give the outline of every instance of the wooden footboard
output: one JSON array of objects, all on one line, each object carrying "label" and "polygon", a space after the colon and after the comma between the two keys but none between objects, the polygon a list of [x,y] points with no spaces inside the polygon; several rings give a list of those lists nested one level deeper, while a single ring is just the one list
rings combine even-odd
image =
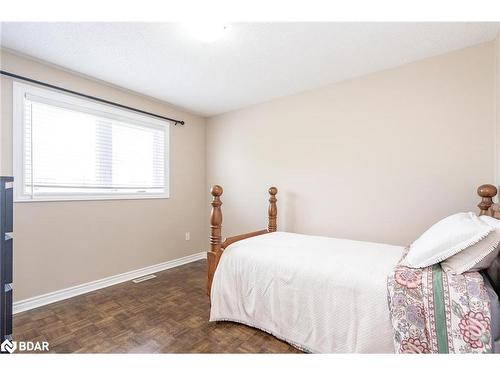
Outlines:
[{"label": "wooden footboard", "polygon": [[268,228],[227,238],[223,242],[221,233],[222,223],[222,212],[221,208],[222,202],[220,198],[223,192],[223,188],[218,185],[214,185],[211,189],[211,193],[213,197],[211,204],[212,208],[210,220],[210,250],[207,254],[208,271],[207,290],[207,294],[210,295],[212,280],[221,256],[224,249],[231,244],[244,239],[276,231],[277,229],[277,200],[276,196],[278,191],[276,187],[270,187],[268,191],[270,195],[269,199],[268,218]]}]

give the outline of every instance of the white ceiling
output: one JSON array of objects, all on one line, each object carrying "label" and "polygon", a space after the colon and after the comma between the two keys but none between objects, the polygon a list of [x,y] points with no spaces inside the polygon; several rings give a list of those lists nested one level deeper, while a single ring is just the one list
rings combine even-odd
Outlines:
[{"label": "white ceiling", "polygon": [[169,23],[4,23],[1,32],[1,46],[122,87],[163,100],[206,116],[222,113],[261,102],[406,63],[494,39],[500,30],[500,23],[244,23],[228,24],[223,36],[214,43],[203,43],[193,37],[181,24]]}]

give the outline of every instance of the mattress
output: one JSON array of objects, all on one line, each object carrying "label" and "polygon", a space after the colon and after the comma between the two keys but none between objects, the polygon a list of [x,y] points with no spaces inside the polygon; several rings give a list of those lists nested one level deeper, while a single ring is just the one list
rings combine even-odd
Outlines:
[{"label": "mattress", "polygon": [[275,232],[239,241],[231,245],[224,251],[214,277],[211,293],[210,321],[234,321],[261,329],[305,351],[316,353],[394,353],[393,332],[388,311],[386,284],[387,277],[402,256],[404,248],[400,246],[305,235],[283,232]]}]

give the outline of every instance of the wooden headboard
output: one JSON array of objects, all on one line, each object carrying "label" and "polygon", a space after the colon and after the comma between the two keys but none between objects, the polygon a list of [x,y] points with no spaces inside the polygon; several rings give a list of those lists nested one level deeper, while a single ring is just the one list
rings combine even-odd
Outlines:
[{"label": "wooden headboard", "polygon": [[479,215],[485,215],[493,217],[500,219],[500,205],[493,203],[493,199],[497,194],[497,189],[494,185],[486,184],[480,186],[477,190],[478,195],[481,197],[481,201],[478,205],[480,211]]},{"label": "wooden headboard", "polygon": [[[481,201],[478,205],[480,211],[479,215],[485,215],[500,219],[500,204],[496,203],[493,203],[493,198],[497,195],[498,191],[494,185],[487,184],[485,185],[481,185],[477,190],[478,195],[481,197]],[[500,253],[499,257],[496,261],[495,267],[499,269],[494,276],[493,266],[487,273],[494,288],[498,296],[500,296]]]}]

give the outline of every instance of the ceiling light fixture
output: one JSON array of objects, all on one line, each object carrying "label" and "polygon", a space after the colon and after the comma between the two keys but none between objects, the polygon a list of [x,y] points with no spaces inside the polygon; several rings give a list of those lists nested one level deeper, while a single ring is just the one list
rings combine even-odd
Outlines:
[{"label": "ceiling light fixture", "polygon": [[199,22],[191,22],[184,25],[191,35],[197,39],[203,42],[207,43],[211,43],[221,38],[225,31],[227,27],[224,23],[213,22],[201,21]]}]

